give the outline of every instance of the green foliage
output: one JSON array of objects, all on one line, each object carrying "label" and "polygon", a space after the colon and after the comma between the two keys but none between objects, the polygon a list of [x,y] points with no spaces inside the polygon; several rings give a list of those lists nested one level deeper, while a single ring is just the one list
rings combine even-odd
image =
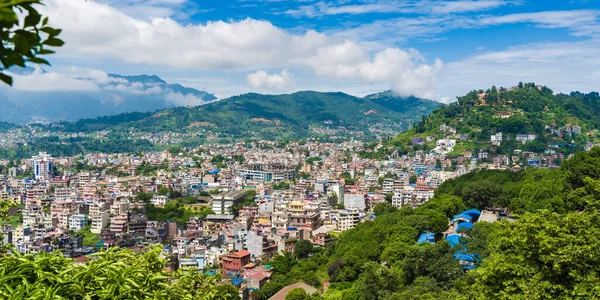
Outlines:
[{"label": "green foliage", "polygon": [[99,234],[95,234],[90,232],[91,226],[89,225],[84,227],[79,231],[75,233],[77,234],[75,235],[83,236],[83,245],[86,246],[91,247],[95,247],[98,242],[99,244],[100,240],[100,236]]},{"label": "green foliage", "polygon": [[218,286],[219,276],[207,277],[196,271],[180,272],[170,275],[163,270],[167,262],[160,254],[162,247],[152,247],[138,254],[128,249],[113,248],[91,255],[92,259],[85,265],[75,265],[71,259],[63,258],[60,252],[21,255],[16,250],[10,255],[0,256],[0,297],[4,299],[196,299],[200,298],[211,299],[236,299],[238,290],[224,289]]},{"label": "green foliage", "polygon": [[285,300],[302,300],[321,299],[318,296],[314,297],[306,293],[306,291],[302,288],[296,288],[294,289],[293,289],[286,295]]},{"label": "green foliage", "polygon": [[376,216],[380,216],[387,213],[392,213],[397,211],[397,208],[392,205],[391,203],[387,202],[383,202],[376,204],[375,207],[374,206],[373,211]]},{"label": "green foliage", "polygon": [[204,220],[208,214],[212,214],[214,213],[210,207],[201,205],[200,210],[186,209],[185,204],[195,204],[199,201],[193,197],[188,197],[186,198],[177,198],[168,202],[161,208],[148,203],[147,206],[146,214],[149,220],[162,221],[174,221],[180,226],[185,226],[190,218],[197,216]]},{"label": "green foliage", "polygon": [[0,46],[0,81],[12,86],[12,78],[3,72],[13,66],[26,67],[26,63],[42,64],[49,65],[49,62],[39,56],[54,53],[46,47],[60,47],[65,43],[57,37],[62,30],[47,26],[48,18],[43,16],[36,10],[35,5],[40,5],[40,0],[5,0],[0,3],[0,38],[2,42]]},{"label": "green foliage", "polygon": [[597,237],[600,233],[600,217],[596,211],[581,213],[571,213],[564,215],[544,211],[536,214],[529,213],[514,224],[503,222],[491,244],[491,254],[476,272],[476,278],[473,290],[474,298],[493,298],[554,299],[583,298],[600,293],[600,257],[597,252],[600,247],[600,241]]},{"label": "green foliage", "polygon": [[283,181],[278,183],[273,184],[273,189],[276,190],[286,190],[290,188],[290,183],[288,182]]},{"label": "green foliage", "polygon": [[301,240],[299,242],[298,240],[294,246],[294,255],[298,258],[302,259],[303,258],[307,258],[312,254],[313,250],[313,246],[310,240]]}]

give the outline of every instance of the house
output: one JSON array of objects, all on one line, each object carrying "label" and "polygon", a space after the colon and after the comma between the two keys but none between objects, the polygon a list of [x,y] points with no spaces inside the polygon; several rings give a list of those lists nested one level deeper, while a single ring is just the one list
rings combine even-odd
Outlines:
[{"label": "house", "polygon": [[241,275],[243,268],[246,264],[250,263],[250,259],[251,253],[245,250],[242,250],[228,255],[222,259],[223,269],[222,267],[223,276],[229,278],[242,276]]},{"label": "house", "polygon": [[495,146],[499,146],[501,144],[503,137],[502,132],[500,132],[490,136],[490,140],[491,144]]}]

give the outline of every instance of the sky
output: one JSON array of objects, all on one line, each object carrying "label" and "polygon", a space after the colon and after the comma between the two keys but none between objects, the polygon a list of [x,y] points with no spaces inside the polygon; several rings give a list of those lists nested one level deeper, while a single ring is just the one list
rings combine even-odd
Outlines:
[{"label": "sky", "polygon": [[423,0],[339,0],[333,1],[291,0],[44,0],[40,11],[50,17],[50,25],[63,29],[61,37],[66,43],[48,58],[53,66],[46,71],[15,77],[15,89],[81,90],[94,89],[106,81],[107,72],[125,75],[154,74],[170,82],[208,91],[222,98],[249,92],[277,94],[301,90],[340,91],[360,97],[389,89],[401,96],[412,95],[448,103],[471,90],[513,86],[520,81],[546,85],[556,92],[600,90],[600,0],[491,0],[469,1]]}]

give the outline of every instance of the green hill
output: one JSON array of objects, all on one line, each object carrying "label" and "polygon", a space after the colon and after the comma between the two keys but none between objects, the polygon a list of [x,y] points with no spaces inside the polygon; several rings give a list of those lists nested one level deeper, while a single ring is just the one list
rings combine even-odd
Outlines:
[{"label": "green hill", "polygon": [[394,97],[389,91],[360,98],[342,93],[325,93],[310,91],[304,91],[291,94],[279,95],[262,95],[253,93],[241,95],[195,107],[177,107],[149,113],[130,113],[107,117],[60,123],[58,130],[77,132],[84,132],[108,129],[117,132],[139,131],[144,132],[192,132],[201,129],[236,137],[255,136],[272,139],[281,138],[300,138],[322,133],[323,128],[337,132],[355,131],[374,136],[369,130],[374,128],[396,132],[407,129],[412,123],[439,106],[438,102],[411,97],[407,98]]},{"label": "green hill", "polygon": [[[437,140],[445,138],[457,140],[452,155],[458,155],[467,150],[477,151],[484,150],[500,154],[511,154],[517,149],[539,153],[552,148],[555,152],[570,153],[583,148],[590,142],[597,143],[600,139],[598,131],[600,127],[600,98],[598,93],[594,92],[587,94],[576,92],[569,94],[554,94],[549,88],[529,83],[508,89],[492,87],[486,91],[471,91],[466,95],[458,98],[457,102],[437,108],[430,116],[424,118],[413,128],[397,136],[390,144],[405,150],[415,149],[432,150]],[[502,140],[492,144],[491,136],[502,133]]]}]

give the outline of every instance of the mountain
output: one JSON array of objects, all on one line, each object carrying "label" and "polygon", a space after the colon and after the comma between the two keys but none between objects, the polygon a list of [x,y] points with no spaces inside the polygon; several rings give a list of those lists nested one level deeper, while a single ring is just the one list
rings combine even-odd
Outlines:
[{"label": "mountain", "polygon": [[600,98],[597,92],[586,93],[574,92],[568,94],[555,94],[547,87],[529,83],[521,84],[509,89],[493,87],[487,90],[475,90],[460,98],[454,103],[440,107],[429,116],[422,119],[414,128],[397,136],[390,144],[404,151],[419,149],[429,151],[435,149],[437,139],[452,139],[457,141],[449,156],[461,155],[468,150],[475,152],[483,150],[499,154],[512,155],[515,150],[529,151],[537,153],[548,151],[569,154],[600,141],[599,131],[600,127]]},{"label": "mountain", "polygon": [[304,91],[291,94],[279,95],[264,95],[252,93],[241,95],[195,107],[177,107],[150,113],[124,114],[115,116],[61,123],[60,131],[81,132],[107,129],[115,131],[126,132],[133,130],[145,132],[186,132],[204,129],[221,134],[238,137],[259,135],[264,138],[304,137],[316,134],[354,132],[372,135],[376,132],[393,134],[406,129],[422,115],[427,114],[440,105],[438,102],[411,97],[407,98],[396,97],[389,92],[380,93],[361,98],[342,93],[326,93],[310,91]]},{"label": "mountain", "polygon": [[[214,95],[205,92],[175,84],[169,84],[157,76],[151,75],[124,76],[110,73],[107,78],[98,79],[94,80],[90,78],[77,78],[77,80],[89,83],[91,88],[85,91],[28,91],[5,87],[0,87],[0,121],[20,124],[29,123],[47,123],[57,121],[72,121],[84,118],[91,118],[128,112],[144,112],[185,105],[197,105],[207,103],[217,99]],[[23,75],[30,74],[35,71],[24,69],[17,74]],[[41,70],[39,74],[45,74]]]}]

